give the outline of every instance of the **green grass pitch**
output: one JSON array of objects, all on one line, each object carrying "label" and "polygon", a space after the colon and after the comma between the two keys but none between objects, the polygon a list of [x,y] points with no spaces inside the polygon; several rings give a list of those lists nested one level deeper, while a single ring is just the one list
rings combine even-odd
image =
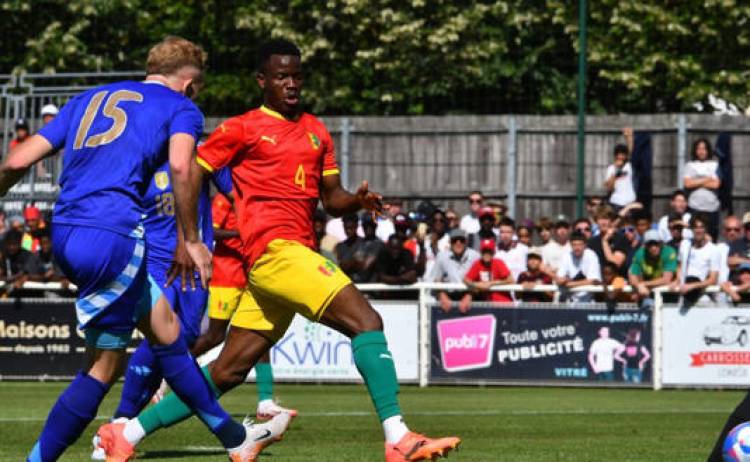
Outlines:
[{"label": "green grass pitch", "polygon": [[[407,422],[413,429],[431,435],[457,434],[464,439],[461,451],[451,454],[449,460],[457,462],[501,461],[516,462],[632,462],[636,461],[679,462],[704,460],[726,416],[744,394],[737,391],[668,391],[588,389],[433,387],[424,389],[405,385],[400,394]],[[282,442],[268,448],[261,458],[269,462],[294,461],[383,461],[382,433],[363,385],[277,385],[275,392],[285,405],[299,409],[300,413]],[[0,461],[22,461],[34,442],[50,407],[65,384],[61,383],[0,383]],[[153,435],[140,445],[138,460],[161,461],[214,461],[227,459],[216,441],[195,418]],[[114,410],[121,388],[116,386],[100,408],[100,420],[89,426],[82,437],[60,460],[67,462],[89,460],[91,437],[98,425]],[[255,386],[245,385],[222,398],[223,405],[238,418],[255,409]]]}]

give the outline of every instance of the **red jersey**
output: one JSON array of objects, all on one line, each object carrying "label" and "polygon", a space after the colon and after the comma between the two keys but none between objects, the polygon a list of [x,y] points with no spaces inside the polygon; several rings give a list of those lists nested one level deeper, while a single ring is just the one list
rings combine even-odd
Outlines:
[{"label": "red jersey", "polygon": [[[489,268],[485,266],[481,259],[475,261],[464,277],[474,282],[483,282],[497,280],[503,280],[510,276],[510,271],[502,260],[493,258]],[[509,293],[492,291],[487,298],[489,301],[498,302],[511,302],[512,299]]]},{"label": "red jersey", "polygon": [[[225,287],[244,288],[247,282],[242,253],[243,245],[239,236],[227,239],[217,239],[213,255],[213,275],[209,285],[215,287]],[[212,216],[214,229],[237,230],[237,219],[230,201],[222,193],[217,193],[212,202]]]},{"label": "red jersey", "polygon": [[211,172],[230,164],[237,205],[239,229],[243,243],[243,253],[248,269],[263,253],[268,243],[275,239],[283,239],[295,241],[311,248],[315,245],[312,224],[313,213],[317,206],[319,195],[319,184],[323,176],[339,174],[332,139],[323,123],[310,114],[303,113],[297,121],[286,120],[280,113],[263,107],[229,119],[222,123],[198,149],[198,162]]}]

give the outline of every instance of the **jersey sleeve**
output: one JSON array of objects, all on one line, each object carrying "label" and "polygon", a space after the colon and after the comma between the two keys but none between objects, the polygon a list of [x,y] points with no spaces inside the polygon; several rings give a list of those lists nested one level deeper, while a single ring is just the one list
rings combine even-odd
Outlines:
[{"label": "jersey sleeve", "polygon": [[244,127],[242,121],[236,117],[227,120],[222,123],[214,130],[206,141],[202,145],[198,147],[198,163],[208,170],[212,172],[227,166],[237,154],[241,151],[244,146]]},{"label": "jersey sleeve", "polygon": [[231,174],[231,169],[228,167],[224,167],[220,169],[215,171],[213,175],[213,182],[217,188],[222,194],[227,195],[231,194],[233,186]]},{"label": "jersey sleeve", "polygon": [[79,98],[73,98],[66,104],[62,108],[58,114],[47,124],[40,129],[37,134],[43,137],[52,145],[54,150],[59,150],[65,145],[66,139]]},{"label": "jersey sleeve", "polygon": [[212,205],[212,219],[214,228],[222,228],[225,226],[229,213],[229,208],[231,205],[220,195],[216,195],[213,200]]},{"label": "jersey sleeve", "polygon": [[199,140],[203,132],[204,122],[203,113],[188,99],[175,114],[172,119],[169,128],[169,137],[179,133],[187,134],[193,137],[196,142]]},{"label": "jersey sleeve", "polygon": [[323,159],[322,176],[335,175],[340,174],[340,170],[336,159],[333,140],[329,132],[325,129],[323,148],[324,146]]}]

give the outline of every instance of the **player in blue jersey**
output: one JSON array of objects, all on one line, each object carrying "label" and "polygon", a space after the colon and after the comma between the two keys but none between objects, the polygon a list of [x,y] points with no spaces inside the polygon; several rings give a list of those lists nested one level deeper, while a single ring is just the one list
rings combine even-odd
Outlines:
[{"label": "player in blue jersey", "polygon": [[[58,398],[27,461],[42,462],[57,460],[67,447],[74,443],[95,415],[104,396],[120,374],[125,361],[125,350],[136,324],[148,339],[161,372],[176,394],[190,406],[228,450],[231,461],[254,461],[259,443],[280,436],[288,423],[288,416],[280,416],[261,426],[237,424],[219,405],[191,355],[175,315],[157,283],[146,272],[142,217],[145,212],[142,199],[157,167],[169,160],[173,182],[175,211],[182,233],[175,261],[191,275],[193,263],[198,268],[203,288],[211,274],[211,253],[200,239],[197,221],[198,187],[194,187],[194,146],[203,129],[202,114],[187,96],[197,93],[205,57],[201,48],[186,40],[171,36],[150,49],[145,82],[121,82],[98,87],[73,98],[53,121],[12,151],[0,168],[0,195],[4,195],[35,163],[64,147],[61,191],[52,218],[53,251],[66,276],[80,288],[76,306],[79,327],[84,330],[90,362]],[[117,448],[112,448],[110,461],[129,460],[117,457]]]},{"label": "player in blue jersey", "polygon": [[[207,306],[208,292],[194,277],[188,276],[186,281],[179,275],[173,274],[175,269],[171,264],[172,256],[177,246],[178,234],[175,212],[175,200],[169,163],[167,162],[156,170],[144,197],[146,212],[143,222],[145,231],[147,273],[158,284],[173,310],[178,316],[181,334],[190,348],[200,334],[200,325]],[[158,366],[153,349],[148,341],[142,341],[131,356],[125,371],[125,379],[121,399],[113,419],[114,424],[123,423],[135,416],[144,408],[159,387],[163,378]],[[202,241],[209,249],[213,249],[214,235],[208,182],[202,186],[198,202],[199,227]],[[221,193],[230,194],[232,186],[229,168],[216,171],[212,178],[214,184]],[[97,434],[94,438],[93,460],[106,460],[106,453],[101,444],[101,439]],[[139,428],[123,428],[128,433],[139,435]]]}]

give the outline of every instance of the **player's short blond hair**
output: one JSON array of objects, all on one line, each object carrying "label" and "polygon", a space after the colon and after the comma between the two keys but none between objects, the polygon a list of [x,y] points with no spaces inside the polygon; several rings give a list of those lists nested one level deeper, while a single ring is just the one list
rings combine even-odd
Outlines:
[{"label": "player's short blond hair", "polygon": [[147,74],[171,75],[185,67],[192,67],[200,71],[203,70],[206,54],[202,48],[190,41],[180,37],[174,36],[168,36],[160,42],[153,46],[148,53],[146,68]]}]

